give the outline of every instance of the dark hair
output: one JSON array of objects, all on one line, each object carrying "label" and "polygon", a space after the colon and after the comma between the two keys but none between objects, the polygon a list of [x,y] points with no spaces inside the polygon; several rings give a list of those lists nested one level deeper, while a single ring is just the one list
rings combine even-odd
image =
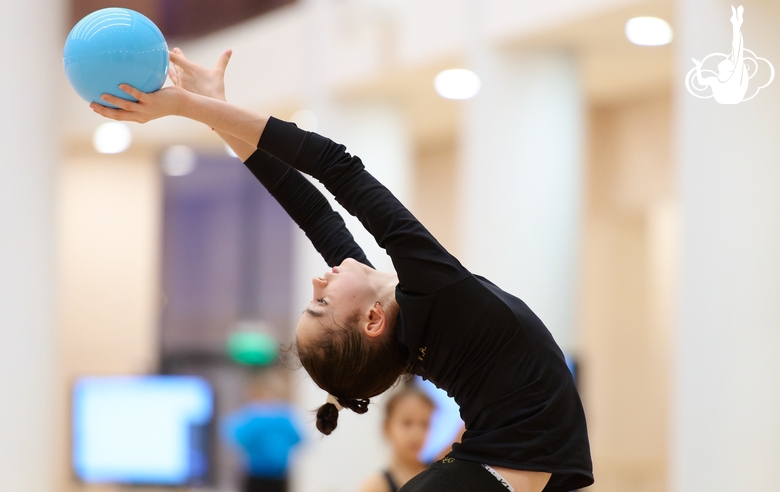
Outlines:
[{"label": "dark hair", "polygon": [[411,397],[418,398],[433,409],[436,407],[435,403],[430,396],[423,391],[415,384],[410,381],[408,384],[404,385],[402,389],[394,392],[387,400],[385,404],[385,424],[387,424],[399,403],[406,398]]},{"label": "dark hair", "polygon": [[[395,384],[399,377],[408,372],[408,366],[395,336],[394,323],[385,335],[376,339],[368,339],[356,328],[361,313],[357,312],[342,326],[329,327],[323,326],[323,335],[305,346],[298,345],[297,350],[301,363],[316,384],[335,397],[340,405],[362,415],[368,411],[369,399],[382,393]],[[327,436],[336,428],[338,419],[338,410],[334,404],[326,403],[317,410],[317,429]],[[392,309],[397,313],[397,304]]]}]

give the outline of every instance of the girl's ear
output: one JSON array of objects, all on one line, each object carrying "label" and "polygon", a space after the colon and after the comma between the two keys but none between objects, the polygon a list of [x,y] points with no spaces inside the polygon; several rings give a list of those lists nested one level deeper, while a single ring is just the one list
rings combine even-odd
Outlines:
[{"label": "girl's ear", "polygon": [[364,330],[365,334],[370,337],[376,337],[381,335],[384,333],[387,323],[387,316],[380,302],[377,301],[369,310],[367,314],[367,321]]}]

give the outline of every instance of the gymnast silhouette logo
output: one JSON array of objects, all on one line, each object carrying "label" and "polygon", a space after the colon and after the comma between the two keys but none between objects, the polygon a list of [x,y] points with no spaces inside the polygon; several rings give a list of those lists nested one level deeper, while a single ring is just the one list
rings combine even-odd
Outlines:
[{"label": "gymnast silhouette logo", "polygon": [[[754,98],[760,90],[770,85],[775,75],[774,66],[767,60],[758,56],[750,50],[744,47],[744,41],[741,31],[744,8],[740,5],[737,10],[732,6],[732,15],[730,19],[733,28],[732,49],[731,54],[714,53],[709,55],[700,61],[693,59],[695,66],[686,76],[686,87],[690,93],[699,98],[705,99],[713,97],[719,104],[736,104]],[[717,65],[718,72],[704,68],[705,63],[712,58],[713,62],[720,61]],[[764,74],[761,79],[769,78],[764,84],[759,86],[760,80],[750,81],[760,72]],[[749,86],[752,86],[749,96]]]}]

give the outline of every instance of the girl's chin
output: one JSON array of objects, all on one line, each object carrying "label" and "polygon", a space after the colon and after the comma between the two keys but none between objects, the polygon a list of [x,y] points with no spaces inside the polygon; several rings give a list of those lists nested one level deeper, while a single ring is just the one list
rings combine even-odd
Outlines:
[{"label": "girl's chin", "polygon": [[410,460],[417,459],[418,459],[421,449],[420,447],[419,449],[411,450],[406,453],[406,457],[410,459]]}]

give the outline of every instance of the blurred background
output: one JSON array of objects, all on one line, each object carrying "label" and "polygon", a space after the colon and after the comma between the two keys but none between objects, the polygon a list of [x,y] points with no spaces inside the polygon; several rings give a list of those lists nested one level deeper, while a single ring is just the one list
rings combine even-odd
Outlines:
[{"label": "blurred background", "polygon": [[[302,492],[352,491],[389,459],[381,429],[383,397],[365,416],[342,413],[338,430],[326,439],[316,433],[313,412],[326,397],[278,346],[292,343],[295,322],[310,293],[310,278],[326,267],[301,232],[208,127],[178,118],[107,128],[67,84],[60,59],[66,34],[81,17],[98,8],[118,5],[143,12],[193,61],[210,68],[225,49],[235,50],[226,77],[228,101],[280,117],[346,144],[470,270],[483,275],[527,302],[538,313],[572,362],[588,418],[596,482],[593,492],[780,491],[780,85],[776,81],[752,100],[729,106],[688,94],[684,80],[695,59],[731,49],[730,3],[720,0],[251,0],[70,0],[30,0],[0,4],[0,39],[5,47],[0,91],[0,488],[11,491],[116,492],[162,490],[239,491],[242,465],[235,422],[252,403],[276,401],[301,442],[289,437],[291,490]],[[89,466],[122,441],[98,438],[122,434],[167,435],[187,452],[179,487],[162,486],[164,475],[91,474]],[[775,0],[745,0],[744,46],[780,67],[780,4]],[[347,223],[376,266],[391,269],[390,261],[351,218]],[[125,455],[159,466],[163,450],[151,443]],[[273,358],[252,361],[258,350]],[[638,16],[664,20],[633,23]]]}]

